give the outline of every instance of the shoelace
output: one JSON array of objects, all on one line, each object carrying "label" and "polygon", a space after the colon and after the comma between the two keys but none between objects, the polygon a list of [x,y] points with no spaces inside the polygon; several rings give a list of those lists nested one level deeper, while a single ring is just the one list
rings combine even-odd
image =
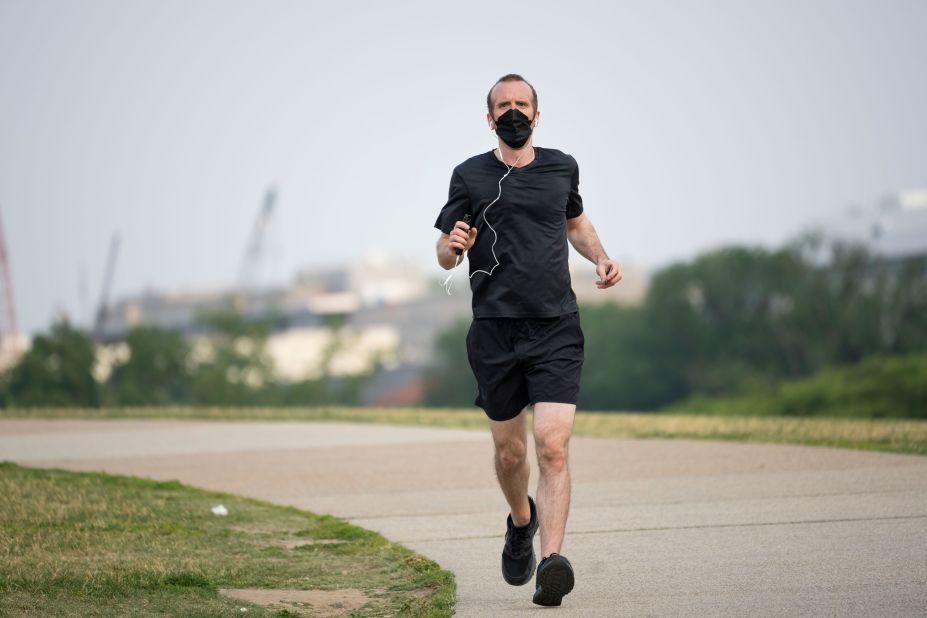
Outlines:
[{"label": "shoelace", "polygon": [[[509,554],[515,558],[520,558],[529,554],[532,549],[532,545],[523,542],[530,538],[527,528],[520,530],[516,528],[507,532],[506,539],[506,547]],[[522,546],[520,551],[516,551],[516,543]]]}]

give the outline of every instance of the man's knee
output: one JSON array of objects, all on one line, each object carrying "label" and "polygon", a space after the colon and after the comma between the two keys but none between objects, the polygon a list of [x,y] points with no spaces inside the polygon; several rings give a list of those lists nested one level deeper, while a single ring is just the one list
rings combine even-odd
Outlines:
[{"label": "man's knee", "polygon": [[568,435],[565,436],[557,434],[548,434],[536,436],[536,444],[538,464],[542,474],[556,474],[564,470],[567,466],[568,454]]},{"label": "man's knee", "polygon": [[542,474],[547,475],[560,473],[568,466],[568,446],[576,408],[574,404],[543,402],[537,402],[534,408],[534,435],[539,466]]},{"label": "man's knee", "polygon": [[506,442],[496,443],[495,453],[497,464],[503,472],[512,472],[524,465],[527,455],[527,449],[525,443],[517,440],[507,440]]}]

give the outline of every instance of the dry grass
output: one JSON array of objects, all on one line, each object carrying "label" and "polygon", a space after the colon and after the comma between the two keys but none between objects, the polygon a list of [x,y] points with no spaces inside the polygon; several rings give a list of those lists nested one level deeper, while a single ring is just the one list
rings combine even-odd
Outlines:
[{"label": "dry grass", "polygon": [[[638,438],[685,438],[813,445],[927,455],[927,421],[917,420],[818,418],[814,417],[746,417],[650,413],[616,413],[580,411],[576,416],[575,435]],[[473,409],[375,408],[323,407],[287,408],[174,407],[151,408],[47,409],[0,409],[0,418],[109,418],[294,421],[345,421],[486,429],[486,419],[482,411]]]},{"label": "dry grass", "polygon": [[780,417],[725,417],[673,414],[627,414],[585,413],[577,416],[576,434],[609,437],[640,437],[718,439],[750,442],[785,443],[848,448],[925,455],[927,451],[927,421]]}]

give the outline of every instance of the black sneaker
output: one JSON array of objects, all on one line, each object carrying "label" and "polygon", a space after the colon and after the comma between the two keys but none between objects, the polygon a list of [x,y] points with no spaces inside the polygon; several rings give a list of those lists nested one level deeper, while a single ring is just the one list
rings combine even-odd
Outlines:
[{"label": "black sneaker", "polygon": [[515,527],[510,514],[507,520],[506,542],[502,554],[502,572],[504,580],[511,585],[523,585],[529,582],[533,576],[536,562],[533,546],[533,538],[538,528],[537,510],[533,499],[529,496],[531,519],[527,525]]},{"label": "black sneaker", "polygon": [[533,599],[533,603],[544,606],[560,606],[563,597],[574,588],[574,573],[570,562],[564,557],[555,553],[543,559],[537,569],[536,590]]}]

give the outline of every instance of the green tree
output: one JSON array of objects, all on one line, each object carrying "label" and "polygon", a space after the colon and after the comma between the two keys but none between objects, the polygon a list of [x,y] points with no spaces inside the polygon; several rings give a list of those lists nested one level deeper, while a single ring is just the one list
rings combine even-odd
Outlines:
[{"label": "green tree", "polygon": [[669,406],[669,411],[726,415],[743,415],[817,416],[874,418],[927,418],[927,354],[896,356],[873,355],[856,364],[828,367],[807,377],[794,380],[784,380],[767,388],[756,388],[743,393],[713,397],[697,395]]},{"label": "green tree", "polygon": [[649,341],[644,325],[644,314],[640,307],[626,307],[613,304],[581,306],[580,310],[582,327],[585,338],[585,357],[578,405],[583,409],[614,410],[647,409],[653,401],[662,398],[665,390],[673,386],[668,380],[669,374],[664,367],[665,360],[656,355],[644,353],[648,349]]},{"label": "green tree", "polygon": [[470,324],[470,320],[461,320],[437,336],[434,346],[434,361],[425,374],[425,405],[443,407],[465,407],[472,406],[477,393],[477,385],[468,362],[465,342]]},{"label": "green tree", "polygon": [[266,350],[266,342],[274,322],[274,317],[260,320],[248,320],[239,314],[231,311],[219,311],[202,315],[199,320],[208,329],[208,336],[194,346],[194,359],[190,386],[192,403],[208,405],[253,405],[260,402],[263,390],[274,382],[272,359]]},{"label": "green tree", "polygon": [[154,327],[139,327],[130,331],[124,341],[129,350],[129,359],[114,367],[106,387],[107,400],[119,405],[162,405],[187,402],[190,394],[190,374],[188,367],[189,346],[182,334]]},{"label": "green tree", "polygon": [[[853,365],[874,356],[915,355],[927,352],[927,257],[888,261],[853,243],[826,242],[818,236],[807,235],[778,250],[730,246],[704,253],[689,262],[672,264],[656,273],[641,307],[585,306],[581,308],[586,354],[579,405],[585,408],[655,410],[693,396],[712,398],[743,393],[775,393],[780,383],[797,381],[832,367]],[[437,338],[435,363],[426,373],[428,405],[470,405],[475,390],[464,347],[467,323],[460,323]]]},{"label": "green tree", "polygon": [[50,333],[36,337],[31,348],[11,371],[8,377],[6,388],[7,405],[19,407],[56,406],[98,406],[100,402],[100,389],[92,374],[95,361],[94,345],[89,335],[72,327],[65,319],[54,324]]},{"label": "green tree", "polygon": [[883,339],[884,348],[891,353],[900,354],[921,353],[927,350],[927,258],[905,260],[900,263],[888,264],[884,265],[884,289],[883,294],[884,306],[878,326]]}]

